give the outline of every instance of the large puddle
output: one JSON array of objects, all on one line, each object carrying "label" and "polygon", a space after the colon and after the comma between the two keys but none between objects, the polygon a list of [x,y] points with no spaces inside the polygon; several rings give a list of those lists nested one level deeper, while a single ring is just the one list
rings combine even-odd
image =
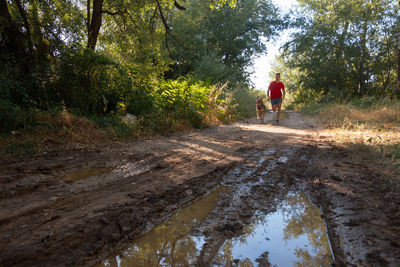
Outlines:
[{"label": "large puddle", "polygon": [[[330,246],[320,208],[313,205],[305,193],[298,192],[289,192],[276,206],[276,210],[267,214],[256,212],[249,222],[244,224],[240,235],[229,238],[222,235],[216,236],[208,236],[206,231],[199,231],[193,230],[201,227],[206,218],[216,207],[221,196],[228,191],[230,187],[221,187],[197,202],[181,210],[164,223],[154,228],[149,232],[136,240],[134,244],[117,254],[110,257],[97,266],[188,266],[201,265],[224,266],[331,266],[333,261]],[[213,252],[208,252],[207,261],[204,261],[204,252],[208,242],[213,244]]]},{"label": "large puddle", "polygon": [[220,249],[218,254],[213,261],[214,265],[227,266],[323,266],[330,266],[333,262],[332,255],[324,221],[321,216],[322,214],[320,209],[312,204],[305,193],[289,193],[285,199],[277,207],[276,211],[265,215],[259,214],[255,216],[252,223],[244,227],[244,233],[238,237],[228,239]]},{"label": "large puddle", "polygon": [[258,150],[246,155],[247,159],[243,165],[229,171],[222,179],[223,185],[198,201],[176,213],[163,223],[136,240],[130,247],[124,249],[101,262],[96,266],[286,266],[331,266],[333,260],[326,229],[321,210],[311,202],[300,185],[293,177],[285,176],[286,164],[294,153],[294,149],[278,150],[271,149],[266,151]]}]

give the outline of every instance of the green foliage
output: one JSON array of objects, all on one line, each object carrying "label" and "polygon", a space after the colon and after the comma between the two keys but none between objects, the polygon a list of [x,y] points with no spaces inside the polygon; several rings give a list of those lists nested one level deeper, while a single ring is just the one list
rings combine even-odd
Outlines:
[{"label": "green foliage", "polygon": [[[254,115],[254,93],[248,87],[247,67],[251,64],[253,56],[266,48],[261,40],[270,38],[276,30],[285,27],[275,6],[268,0],[248,0],[244,1],[228,0],[219,1],[203,0],[199,1],[189,0],[181,4],[187,7],[186,11],[177,10],[172,1],[159,1],[160,5],[150,0],[133,1],[129,0],[103,1],[99,35],[95,47],[86,48],[91,36],[87,27],[88,14],[93,21],[94,13],[87,13],[87,1],[44,1],[30,0],[19,6],[17,1],[6,1],[2,7],[0,33],[0,64],[6,68],[0,68],[0,131],[5,132],[37,129],[57,131],[64,122],[68,128],[70,122],[62,121],[60,114],[50,114],[52,110],[71,112],[76,117],[84,115],[101,127],[114,129],[117,136],[125,137],[138,132],[162,133],[181,129],[200,128],[209,122],[228,121]],[[134,125],[128,125],[122,118],[127,113],[135,115],[139,118]],[[94,10],[94,1],[90,1],[89,10]],[[230,81],[230,86],[214,85]]]},{"label": "green foliage", "polygon": [[105,57],[95,53],[90,50],[81,50],[63,54],[60,63],[60,78],[56,85],[60,90],[61,96],[66,106],[75,109],[85,112],[92,112],[99,113],[106,110],[107,102],[103,101],[104,95],[109,87],[109,83],[112,77],[107,72],[109,67],[112,66],[112,62]]},{"label": "green foliage", "polygon": [[242,84],[237,84],[234,88],[231,96],[232,100],[229,106],[235,108],[231,113],[232,119],[239,119],[252,117],[256,116],[255,105],[257,96],[257,92],[253,90],[249,90],[246,85]]},{"label": "green foliage", "polygon": [[29,140],[28,140],[21,144],[12,143],[8,145],[6,149],[6,153],[12,154],[15,155],[20,155],[33,154],[37,152],[37,149],[35,145]]},{"label": "green foliage", "polygon": [[222,7],[227,4],[232,8],[235,8],[237,5],[237,0],[212,0],[210,4],[210,7],[214,9],[218,7]]},{"label": "green foliage", "polygon": [[127,137],[132,136],[133,128],[130,124],[126,123],[123,121],[121,116],[116,114],[107,114],[109,115],[101,116],[91,116],[90,119],[96,123],[99,127],[104,128],[108,128],[113,129],[115,133],[118,137],[122,137],[126,138]]},{"label": "green foliage", "polygon": [[208,79],[213,83],[230,81],[235,82],[247,82],[248,74],[245,69],[252,63],[252,56],[265,51],[265,44],[261,41],[270,39],[277,30],[284,28],[285,24],[276,7],[269,0],[254,0],[238,1],[235,9],[225,5],[210,10],[208,0],[187,0],[188,9],[184,12],[173,12],[171,20],[171,26],[175,38],[171,39],[171,53],[176,62],[170,75],[174,78],[191,73],[202,79]]},{"label": "green foliage", "polygon": [[390,0],[367,2],[360,0],[342,0],[333,2],[310,0],[300,0],[302,10],[292,19],[293,25],[298,28],[292,35],[292,40],[286,44],[284,53],[285,61],[280,63],[295,76],[294,86],[297,90],[295,100],[302,105],[318,101],[344,100],[357,96],[394,96],[396,91],[396,64],[397,42],[399,27],[398,2]]},{"label": "green foliage", "polygon": [[175,120],[186,120],[192,127],[199,128],[201,127],[203,118],[201,114],[204,114],[208,108],[208,96],[211,88],[200,81],[196,81],[190,78],[182,78],[178,80],[169,80],[161,82],[160,86],[153,92],[154,104],[154,108],[158,111],[159,115],[162,114]]},{"label": "green foliage", "polygon": [[12,130],[21,128],[26,126],[26,124],[29,118],[26,116],[26,112],[19,106],[12,103],[9,100],[5,99],[0,99],[0,131],[3,132],[8,132]]}]

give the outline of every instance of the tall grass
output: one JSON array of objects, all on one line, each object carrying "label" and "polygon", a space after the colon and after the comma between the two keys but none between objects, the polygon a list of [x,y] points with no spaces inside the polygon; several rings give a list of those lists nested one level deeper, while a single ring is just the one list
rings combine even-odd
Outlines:
[{"label": "tall grass", "polygon": [[307,115],[315,116],[321,122],[329,136],[337,142],[347,145],[349,147],[362,151],[371,152],[371,155],[375,155],[375,160],[383,160],[385,164],[391,163],[396,166],[400,167],[400,101],[387,98],[375,98],[370,97],[356,99],[343,103],[335,103],[315,104],[304,107],[301,112]]},{"label": "tall grass", "polygon": [[400,126],[400,101],[395,101],[388,98],[377,99],[375,98],[369,97],[365,98],[355,99],[348,102],[342,103],[313,104],[305,107],[300,111],[303,113],[309,115],[316,115],[321,121],[326,128],[333,128],[360,129],[360,128],[367,129],[381,129],[383,128],[394,129]]}]

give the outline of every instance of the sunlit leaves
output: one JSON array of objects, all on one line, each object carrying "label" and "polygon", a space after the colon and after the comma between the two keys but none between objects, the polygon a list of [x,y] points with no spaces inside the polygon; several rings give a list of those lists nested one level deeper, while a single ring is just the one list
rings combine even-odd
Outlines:
[{"label": "sunlit leaves", "polygon": [[223,6],[228,4],[231,8],[235,8],[237,4],[237,0],[211,0],[210,3],[210,7],[213,9],[223,7]]}]

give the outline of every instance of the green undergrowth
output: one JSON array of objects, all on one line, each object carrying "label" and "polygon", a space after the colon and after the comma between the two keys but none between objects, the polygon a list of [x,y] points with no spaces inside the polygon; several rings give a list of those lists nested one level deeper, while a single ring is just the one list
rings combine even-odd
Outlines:
[{"label": "green undergrowth", "polygon": [[[0,118],[2,125],[7,125],[0,131],[0,152],[12,155],[25,155],[47,150],[56,149],[96,147],[117,141],[129,141],[144,137],[148,137],[171,134],[175,132],[202,128],[238,120],[249,117],[255,116],[254,105],[257,93],[240,84],[232,85],[228,83],[223,84],[209,85],[199,81],[185,78],[185,79],[163,81],[149,93],[141,97],[142,101],[132,98],[121,98],[116,103],[116,107],[109,111],[105,109],[103,113],[83,112],[78,109],[68,109],[60,105],[47,110],[30,108],[31,109],[23,109],[16,105],[10,105],[6,108],[0,108]],[[126,119],[127,114],[135,115],[136,119],[134,123]]]}]

